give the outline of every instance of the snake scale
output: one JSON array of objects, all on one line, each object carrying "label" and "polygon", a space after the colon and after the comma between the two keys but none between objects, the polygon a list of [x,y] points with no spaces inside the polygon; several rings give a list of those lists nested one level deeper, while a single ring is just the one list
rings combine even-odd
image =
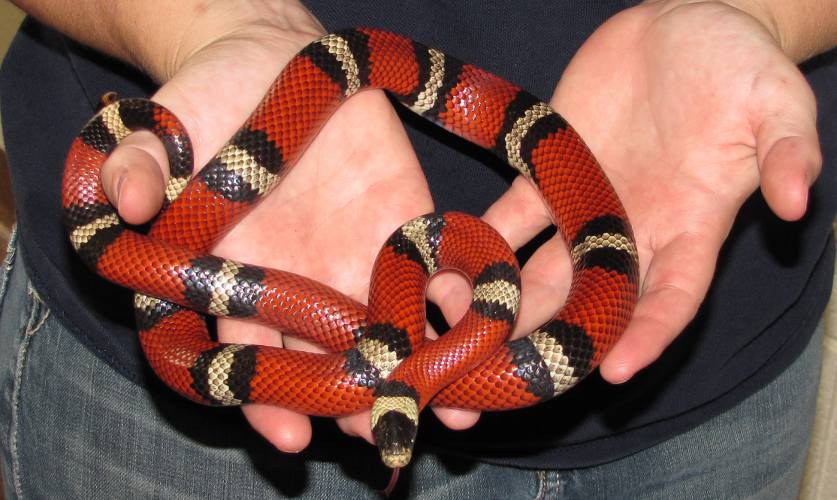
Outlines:
[{"label": "snake scale", "polygon": [[[591,372],[614,345],[629,321],[638,294],[638,265],[635,242],[623,207],[595,159],[576,132],[546,104],[502,78],[402,36],[375,29],[348,29],[324,36],[303,49],[280,74],[254,113],[221,151],[192,180],[192,150],[185,129],[170,111],[146,99],[123,99],[110,103],[91,119],[72,144],[66,162],[62,196],[64,216],[71,243],[85,264],[107,279],[136,291],[135,308],[140,341],[151,367],[168,386],[189,399],[209,405],[235,405],[253,402],[278,405],[311,415],[338,416],[372,408],[373,431],[385,464],[396,469],[409,463],[420,411],[428,405],[483,410],[505,410],[538,404],[565,391]],[[426,215],[407,222],[388,239],[375,262],[369,308],[324,285],[296,274],[239,263],[208,254],[215,240],[278,184],[340,103],[365,88],[382,88],[417,114],[496,154],[537,187],[571,253],[573,275],[569,297],[559,314],[526,337],[507,342],[506,336],[516,317],[521,292],[518,265],[511,250],[497,233],[474,217],[456,213]],[[171,163],[164,208],[146,235],[127,228],[105,197],[98,177],[105,158],[124,137],[138,129],[152,130],[164,143]],[[474,299],[464,318],[437,341],[425,341],[424,292],[428,277],[443,268],[459,268],[472,282]],[[330,354],[299,352],[269,346],[224,344],[212,339],[201,313],[257,320],[322,345]]]}]

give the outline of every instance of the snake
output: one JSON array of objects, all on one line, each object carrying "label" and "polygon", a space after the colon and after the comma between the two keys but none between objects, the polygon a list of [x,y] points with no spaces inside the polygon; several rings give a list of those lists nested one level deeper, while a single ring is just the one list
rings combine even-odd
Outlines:
[{"label": "snake", "polygon": [[[150,367],[169,388],[192,401],[209,405],[273,404],[310,415],[337,416],[371,410],[372,432],[384,463],[395,470],[410,463],[421,411],[429,405],[495,412],[540,404],[570,389],[594,370],[626,329],[639,294],[637,246],[624,207],[596,159],[575,130],[547,104],[505,79],[399,34],[371,28],[351,28],[330,33],[307,45],[284,68],[254,112],[221,150],[193,177],[193,151],[186,129],[172,112],[150,100],[139,98],[109,99],[72,142],[66,159],[62,188],[63,217],[71,245],[85,265],[106,279],[135,291],[134,306],[139,340]],[[373,267],[368,307],[328,286],[297,274],[234,261],[210,254],[211,246],[283,180],[339,104],[364,89],[382,89],[415,113],[492,152],[536,187],[569,251],[572,268],[570,290],[563,306],[550,320],[522,338],[507,340],[519,309],[521,290],[519,266],[513,252],[497,232],[475,217],[457,212],[419,216],[396,229],[383,245]],[[171,164],[163,208],[146,231],[126,225],[105,195],[100,180],[101,167],[112,150],[130,133],[147,129],[161,139]],[[425,289],[429,278],[442,269],[459,269],[471,282],[474,297],[464,317],[436,341],[425,340]],[[213,337],[204,315],[250,319],[319,344],[327,353],[300,352],[271,346],[222,343]]]}]

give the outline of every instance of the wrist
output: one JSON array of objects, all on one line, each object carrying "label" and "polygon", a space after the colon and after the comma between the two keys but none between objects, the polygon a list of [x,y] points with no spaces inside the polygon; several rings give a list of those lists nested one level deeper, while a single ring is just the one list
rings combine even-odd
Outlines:
[{"label": "wrist", "polygon": [[785,4],[768,0],[717,0],[749,15],[759,22],[772,37],[780,48],[791,60],[798,63],[814,55],[805,36],[803,35],[804,27],[798,14],[800,4],[783,0]]},{"label": "wrist", "polygon": [[249,42],[267,48],[278,57],[290,58],[309,42],[323,34],[323,26],[296,0],[224,0],[207,3],[193,2],[183,2],[176,8],[182,17],[157,30],[165,35],[156,39],[139,29],[134,29],[126,39],[132,41],[128,59],[160,82],[168,81],[196,54],[209,45],[227,41],[242,46]]},{"label": "wrist", "polygon": [[830,49],[837,45],[837,19],[831,14],[837,2],[833,0],[805,0],[794,2],[783,0],[646,0],[644,4],[661,4],[663,8],[662,12],[667,12],[679,6],[690,4],[721,4],[735,9],[749,16],[761,25],[772,38],[780,49],[792,60],[798,63]]}]

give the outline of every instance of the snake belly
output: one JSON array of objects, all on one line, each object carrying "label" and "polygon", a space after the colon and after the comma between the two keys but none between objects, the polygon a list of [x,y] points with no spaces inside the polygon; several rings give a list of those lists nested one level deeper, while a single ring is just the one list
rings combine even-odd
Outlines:
[{"label": "snake belly", "polygon": [[[242,128],[192,180],[192,148],[183,126],[170,111],[145,99],[124,99],[105,107],[87,124],[71,146],[66,162],[61,201],[72,246],[90,268],[113,282],[137,290],[135,307],[141,345],[153,370],[171,388],[193,401],[212,405],[235,405],[249,402],[274,404],[311,415],[340,416],[371,408],[375,400],[413,400],[417,412],[426,405],[482,410],[515,409],[543,402],[571,388],[598,366],[627,326],[638,294],[638,262],[635,242],[623,207],[598,163],[576,132],[544,102],[497,76],[395,33],[363,28],[337,31],[311,43],[292,59]],[[414,112],[495,154],[537,187],[571,253],[573,273],[568,300],[555,317],[527,336],[513,341],[483,340],[490,335],[472,335],[465,349],[448,340],[424,343],[423,294],[427,276],[446,266],[466,266],[475,289],[470,313],[481,327],[504,336],[513,322],[520,290],[513,253],[473,219],[459,214],[425,216],[409,222],[389,239],[376,262],[372,286],[414,297],[409,308],[382,293],[378,313],[324,285],[299,275],[223,259],[207,253],[216,241],[279,183],[341,102],[367,88],[383,89]],[[98,179],[101,165],[115,146],[133,130],[149,129],[162,139],[171,160],[165,207],[146,236],[126,227],[105,197]],[[256,320],[322,345],[331,354],[314,354],[266,346],[225,344],[213,340],[200,313]],[[465,351],[480,353],[451,368],[455,376],[429,377],[421,373],[439,357],[455,358]],[[396,264],[419,269],[416,279],[405,279],[392,269]],[[477,264],[455,262],[464,251],[454,245],[464,246]],[[427,358],[410,370],[398,366],[411,357]],[[469,231],[491,244],[466,243]]]}]

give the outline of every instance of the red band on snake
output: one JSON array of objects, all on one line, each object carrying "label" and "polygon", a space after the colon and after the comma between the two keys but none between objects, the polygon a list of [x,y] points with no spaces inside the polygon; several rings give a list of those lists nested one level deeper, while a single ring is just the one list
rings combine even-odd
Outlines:
[{"label": "red band on snake", "polygon": [[[135,304],[140,340],[151,367],[167,385],[185,397],[204,404],[231,405],[254,402],[283,406],[309,415],[341,416],[373,407],[373,429],[387,466],[400,467],[409,461],[419,413],[427,405],[483,410],[503,410],[535,405],[567,390],[596,368],[627,326],[637,298],[638,266],[635,242],[623,207],[595,159],[576,132],[545,103],[499,77],[399,35],[373,29],[351,29],[328,35],[304,48],[281,73],[255,112],[222,150],[190,181],[193,153],[184,128],[172,113],[151,101],[127,98],[104,107],[84,128],[67,155],[62,202],[71,243],[87,265],[111,281],[138,291]],[[298,275],[230,261],[205,253],[224,232],[278,184],[339,104],[366,87],[384,89],[410,109],[462,137],[492,151],[532,182],[545,200],[558,231],[571,248],[573,276],[568,300],[557,316],[523,339],[504,341],[517,315],[520,283],[516,259],[501,237],[479,220],[463,214],[426,215],[406,223],[386,242],[374,266],[369,309],[331,288]],[[103,193],[98,177],[105,158],[125,136],[144,128],[161,138],[170,156],[171,178],[166,191],[167,203],[147,236],[126,228]],[[474,301],[463,319],[438,341],[425,342],[424,291],[428,276],[448,266],[464,271],[474,285]],[[251,318],[318,343],[333,354],[314,354],[264,346],[220,344],[211,339],[203,318],[196,311],[219,316]]]}]

